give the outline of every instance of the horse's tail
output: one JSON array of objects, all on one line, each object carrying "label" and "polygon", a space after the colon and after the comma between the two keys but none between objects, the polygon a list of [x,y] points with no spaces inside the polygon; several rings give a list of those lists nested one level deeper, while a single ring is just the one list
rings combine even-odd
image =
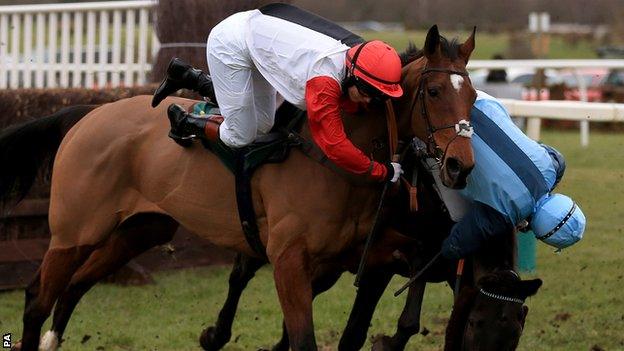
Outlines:
[{"label": "horse's tail", "polygon": [[9,204],[19,202],[28,192],[40,172],[46,172],[52,165],[54,158],[62,140],[66,134],[74,125],[98,105],[79,105],[62,109],[50,116],[8,127],[0,133],[0,211]]}]

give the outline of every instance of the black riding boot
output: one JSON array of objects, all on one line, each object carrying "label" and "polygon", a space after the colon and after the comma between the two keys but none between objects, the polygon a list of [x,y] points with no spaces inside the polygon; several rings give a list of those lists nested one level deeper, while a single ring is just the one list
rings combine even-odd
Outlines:
[{"label": "black riding boot", "polygon": [[173,58],[168,65],[166,76],[157,89],[154,94],[152,102],[152,107],[156,107],[165,98],[181,89],[188,89],[197,92],[202,96],[209,98],[212,102],[217,103],[212,82],[210,76],[186,63],[178,58]]},{"label": "black riding boot", "polygon": [[213,115],[207,116],[199,116],[188,113],[179,105],[173,104],[168,107],[168,115],[171,127],[169,134],[170,137],[179,144],[186,147],[190,145],[193,138],[198,138],[210,141],[216,141],[219,136],[219,127],[223,120],[222,116]]}]

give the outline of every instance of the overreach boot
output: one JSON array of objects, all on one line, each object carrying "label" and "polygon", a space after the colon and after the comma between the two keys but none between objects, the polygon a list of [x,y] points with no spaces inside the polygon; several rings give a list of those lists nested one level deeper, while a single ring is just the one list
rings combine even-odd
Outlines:
[{"label": "overreach boot", "polygon": [[167,69],[167,75],[156,90],[153,97],[152,103],[152,107],[156,107],[165,98],[181,89],[188,89],[197,92],[202,96],[209,98],[212,102],[217,103],[211,78],[200,70],[195,68],[178,58],[173,58],[170,62]]},{"label": "overreach boot", "polygon": [[218,115],[199,116],[188,113],[180,106],[176,104],[171,104],[168,109],[168,115],[171,126],[169,136],[179,144],[186,147],[190,145],[191,139],[198,138],[215,142],[219,137],[219,126],[223,121],[223,117]]}]

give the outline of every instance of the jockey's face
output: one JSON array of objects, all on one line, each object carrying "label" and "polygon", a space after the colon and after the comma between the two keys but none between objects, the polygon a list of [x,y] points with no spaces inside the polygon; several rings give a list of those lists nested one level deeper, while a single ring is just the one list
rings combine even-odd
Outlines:
[{"label": "jockey's face", "polygon": [[359,91],[357,87],[355,85],[348,87],[348,93],[350,100],[356,103],[367,105],[371,102],[371,97],[365,95]]}]

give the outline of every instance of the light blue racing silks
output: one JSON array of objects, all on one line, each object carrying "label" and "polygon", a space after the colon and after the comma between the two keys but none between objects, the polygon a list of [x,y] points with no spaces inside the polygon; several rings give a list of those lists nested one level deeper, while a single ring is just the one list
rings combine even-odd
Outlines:
[{"label": "light blue racing silks", "polygon": [[514,226],[534,213],[536,203],[554,187],[556,180],[558,166],[545,148],[525,135],[513,122],[505,108],[496,99],[478,90],[478,96],[471,112],[471,121],[475,133],[472,138],[472,146],[474,151],[475,165],[467,180],[467,187],[461,191],[463,196],[490,206],[508,218]]}]

